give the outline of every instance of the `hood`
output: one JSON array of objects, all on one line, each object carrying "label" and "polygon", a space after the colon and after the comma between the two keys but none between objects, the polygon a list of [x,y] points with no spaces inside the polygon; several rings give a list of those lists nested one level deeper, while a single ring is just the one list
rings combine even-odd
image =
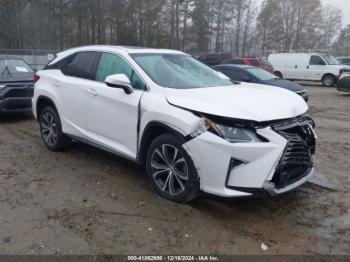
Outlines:
[{"label": "hood", "polygon": [[266,84],[283,88],[287,89],[294,92],[303,91],[306,89],[298,83],[287,80],[281,79],[271,79],[273,80],[269,80],[265,81]]},{"label": "hood", "polygon": [[195,111],[212,115],[238,119],[255,121],[260,122],[292,118],[303,114],[308,110],[308,106],[302,98],[294,93],[280,88],[274,87],[267,88],[263,85],[242,83],[242,84],[230,86],[191,89],[165,89],[167,100],[172,105]]},{"label": "hood", "polygon": [[350,70],[350,66],[348,65],[342,64],[338,64],[340,65],[330,65],[332,66],[339,69],[339,70],[343,69],[348,70]]},{"label": "hood", "polygon": [[7,83],[24,82],[32,82],[33,80],[33,73],[29,73],[27,74],[12,74],[12,76],[7,74],[4,74],[3,77],[0,73],[0,83]]}]

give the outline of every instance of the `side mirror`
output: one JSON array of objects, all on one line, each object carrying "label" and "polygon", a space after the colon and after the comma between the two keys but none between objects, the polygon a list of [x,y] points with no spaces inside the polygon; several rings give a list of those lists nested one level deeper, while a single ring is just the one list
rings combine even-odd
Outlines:
[{"label": "side mirror", "polygon": [[319,61],[318,64],[321,65],[326,65],[323,61]]},{"label": "side mirror", "polygon": [[123,89],[126,94],[130,94],[134,91],[131,85],[130,79],[124,74],[114,74],[116,75],[111,75],[106,78],[105,81],[106,85],[113,88],[118,88]]},{"label": "side mirror", "polygon": [[252,82],[252,79],[249,77],[245,77],[241,80],[244,82]]}]

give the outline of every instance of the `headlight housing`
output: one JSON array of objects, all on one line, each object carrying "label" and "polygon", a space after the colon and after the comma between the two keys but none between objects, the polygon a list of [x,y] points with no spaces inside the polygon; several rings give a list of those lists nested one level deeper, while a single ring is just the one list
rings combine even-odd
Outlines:
[{"label": "headlight housing", "polygon": [[220,124],[215,123],[209,119],[205,118],[205,121],[208,126],[209,130],[218,135],[226,140],[231,143],[245,143],[260,142],[264,142],[263,140],[254,130],[242,127],[228,126],[227,126]]}]

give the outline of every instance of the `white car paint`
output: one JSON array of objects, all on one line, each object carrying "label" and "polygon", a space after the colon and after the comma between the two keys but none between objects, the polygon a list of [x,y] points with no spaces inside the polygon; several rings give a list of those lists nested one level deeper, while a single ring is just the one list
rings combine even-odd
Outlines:
[{"label": "white car paint", "polygon": [[[286,90],[276,87],[267,88],[262,85],[245,83],[241,85],[237,85],[220,87],[202,88],[182,90],[170,89],[166,89],[166,96],[170,104],[204,113],[232,118],[257,121],[260,122],[281,119],[291,118],[303,114],[308,110],[308,106],[302,98],[295,94],[291,95],[289,90]],[[264,99],[263,96],[268,96],[270,99]],[[264,110],[255,110],[259,108]]]},{"label": "white car paint", "polygon": [[[335,77],[339,77],[340,70],[345,69],[349,70],[350,67],[345,65],[338,65],[328,64],[326,60],[322,57],[326,54],[318,53],[271,53],[268,58],[269,62],[273,65],[274,71],[282,73],[283,77],[287,79],[296,80],[300,80],[321,81],[325,75],[332,75]],[[312,56],[319,57],[324,63],[324,65],[314,65],[310,64],[310,60]]]},{"label": "white car paint", "polygon": [[[192,158],[199,175],[201,191],[225,197],[250,196],[250,193],[227,187],[261,189],[268,185],[270,192],[286,192],[271,188],[271,179],[286,147],[287,140],[270,127],[258,129],[257,133],[269,141],[264,142],[246,143],[232,143],[208,131],[197,132],[203,124],[203,119],[191,111],[222,117],[260,122],[294,118],[302,115],[307,112],[308,107],[304,100],[294,93],[278,88],[268,88],[255,84],[243,83],[239,85],[179,90],[162,87],[156,84],[140,66],[131,58],[130,54],[141,53],[184,54],[178,51],[155,49],[137,49],[124,47],[102,46],[90,46],[67,50],[59,54],[51,63],[52,64],[74,53],[84,51],[96,51],[117,54],[127,61],[146,83],[148,90],[144,91],[136,90],[131,94],[125,94],[122,89],[113,89],[99,82],[66,76],[59,70],[47,70],[39,71],[40,80],[36,83],[33,101],[33,114],[38,118],[36,109],[39,97],[48,97],[54,102],[61,119],[63,132],[68,135],[86,140],[129,158],[137,161],[143,133],[150,122],[161,122],[186,137],[192,137],[183,146]],[[227,174],[229,161],[232,157],[246,162]],[[300,180],[288,186],[288,192],[301,184]],[[311,171],[302,179],[303,183],[312,175]],[[139,121],[139,130],[136,129]]]}]

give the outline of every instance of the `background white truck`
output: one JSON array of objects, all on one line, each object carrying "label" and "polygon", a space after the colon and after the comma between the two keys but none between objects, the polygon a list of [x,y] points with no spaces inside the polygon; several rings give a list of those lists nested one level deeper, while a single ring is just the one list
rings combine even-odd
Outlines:
[{"label": "background white truck", "polygon": [[273,66],[275,75],[282,78],[294,80],[317,81],[322,82],[324,86],[331,87],[335,85],[340,74],[345,71],[350,71],[350,67],[345,65],[341,65],[337,59],[330,54],[314,53],[274,53],[269,55],[268,60]]}]

